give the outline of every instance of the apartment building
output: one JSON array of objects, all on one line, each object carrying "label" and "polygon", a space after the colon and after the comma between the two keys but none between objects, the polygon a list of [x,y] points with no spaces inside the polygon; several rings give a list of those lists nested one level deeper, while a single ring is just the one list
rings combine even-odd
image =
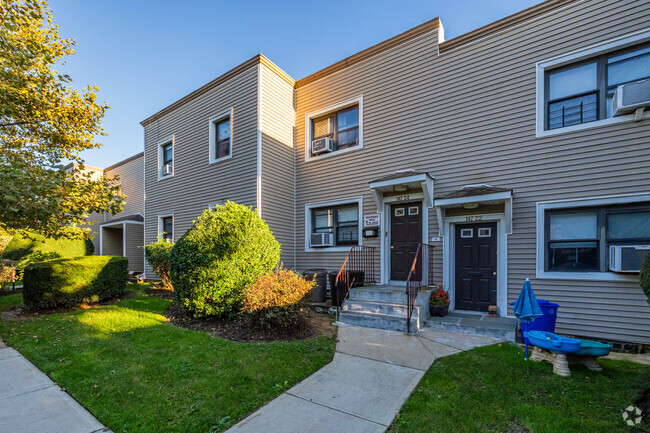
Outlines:
[{"label": "apartment building", "polygon": [[418,272],[432,272],[435,281],[450,292],[453,311],[481,312],[494,305],[504,318],[528,277],[538,297],[559,303],[558,333],[625,342],[650,343],[650,308],[638,284],[638,263],[650,242],[650,114],[641,107],[629,107],[616,98],[633,84],[650,78],[650,4],[646,1],[550,0],[448,41],[438,17],[297,81],[260,54],[143,121],[145,140],[145,243],[153,242],[160,232],[178,240],[202,211],[229,199],[256,208],[282,245],[282,261],[286,267],[339,269],[354,246],[370,247],[378,284],[404,286],[418,249],[427,248],[432,259],[419,264]]}]

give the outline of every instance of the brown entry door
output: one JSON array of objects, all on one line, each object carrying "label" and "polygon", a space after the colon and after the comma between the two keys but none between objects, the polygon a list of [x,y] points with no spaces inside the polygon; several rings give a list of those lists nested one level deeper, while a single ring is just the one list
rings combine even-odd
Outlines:
[{"label": "brown entry door", "polygon": [[497,296],[496,285],[497,258],[496,223],[482,223],[480,224],[468,224],[456,225],[455,232],[455,308],[463,310],[488,311],[488,305],[496,305]]},{"label": "brown entry door", "polygon": [[[391,206],[391,233],[390,231],[391,266],[390,279],[396,281],[406,281],[415,256],[418,245],[422,240],[422,203],[417,203],[395,204]],[[419,279],[421,265],[416,267],[416,278]]]}]

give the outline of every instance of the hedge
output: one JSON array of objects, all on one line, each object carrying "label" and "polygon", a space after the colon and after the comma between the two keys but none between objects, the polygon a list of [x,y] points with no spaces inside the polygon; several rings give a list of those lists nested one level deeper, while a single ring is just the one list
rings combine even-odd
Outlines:
[{"label": "hedge", "polygon": [[646,254],[644,261],[641,268],[640,277],[640,284],[644,292],[647,297],[648,304],[650,304],[650,254]]},{"label": "hedge", "polygon": [[[13,237],[6,247],[2,254],[2,258],[21,262],[24,259],[32,254],[39,253],[45,254],[50,253],[57,253],[61,258],[91,255],[94,253],[93,243],[86,239],[78,239],[58,238],[60,239],[47,238],[40,234],[29,232],[18,232]],[[76,230],[72,227],[71,230]]]},{"label": "hedge", "polygon": [[76,306],[84,303],[91,303],[100,301],[124,292],[128,274],[128,259],[124,257],[104,256],[83,256],[79,257],[57,259],[28,264],[24,271],[23,284],[23,294],[25,306],[35,309]]},{"label": "hedge", "polygon": [[280,246],[267,225],[253,209],[231,202],[227,202],[222,206],[218,206],[213,210],[206,210],[193,225],[175,244],[170,253],[169,260],[171,281],[179,304],[196,317],[207,316],[216,316],[240,312],[245,290],[261,276],[271,273],[280,260]]}]

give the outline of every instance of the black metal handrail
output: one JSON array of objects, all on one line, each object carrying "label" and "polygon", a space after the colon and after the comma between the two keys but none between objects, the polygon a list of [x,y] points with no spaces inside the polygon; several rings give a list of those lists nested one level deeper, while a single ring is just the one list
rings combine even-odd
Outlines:
[{"label": "black metal handrail", "polygon": [[433,246],[423,243],[419,243],[406,282],[407,308],[407,333],[410,333],[410,327],[412,315],[418,294],[422,286],[430,286],[433,282]]},{"label": "black metal handrail", "polygon": [[335,282],[336,287],[332,287],[332,296],[337,296],[337,322],[339,319],[340,311],[344,301],[348,298],[351,288],[376,283],[375,268],[375,248],[366,246],[356,245],[351,247],[337,275]]}]

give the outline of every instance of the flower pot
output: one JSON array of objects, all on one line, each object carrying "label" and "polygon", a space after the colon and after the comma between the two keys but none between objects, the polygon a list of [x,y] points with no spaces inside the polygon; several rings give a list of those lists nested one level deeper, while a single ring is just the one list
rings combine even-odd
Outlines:
[{"label": "flower pot", "polygon": [[447,315],[448,313],[448,306],[438,306],[430,305],[429,307],[431,316],[438,316],[443,317]]}]

